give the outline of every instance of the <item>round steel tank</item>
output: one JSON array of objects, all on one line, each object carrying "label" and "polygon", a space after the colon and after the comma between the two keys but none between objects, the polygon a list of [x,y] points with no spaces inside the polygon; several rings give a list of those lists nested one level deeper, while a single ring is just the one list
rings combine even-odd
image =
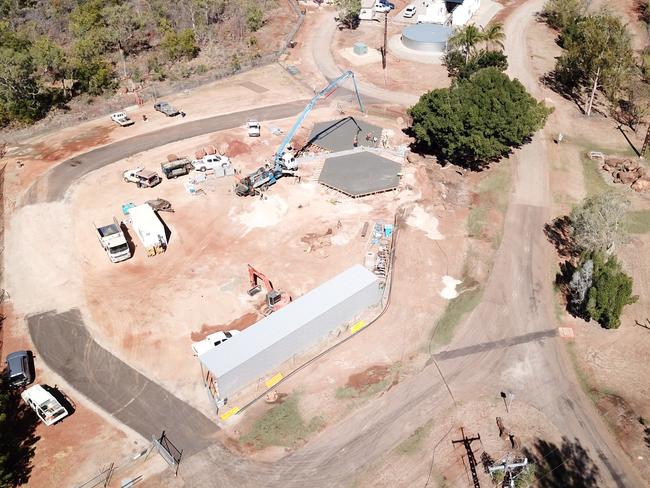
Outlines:
[{"label": "round steel tank", "polygon": [[448,38],[452,37],[453,31],[451,27],[439,24],[420,23],[406,27],[402,32],[401,39],[404,46],[411,49],[431,53],[442,53],[446,52]]}]

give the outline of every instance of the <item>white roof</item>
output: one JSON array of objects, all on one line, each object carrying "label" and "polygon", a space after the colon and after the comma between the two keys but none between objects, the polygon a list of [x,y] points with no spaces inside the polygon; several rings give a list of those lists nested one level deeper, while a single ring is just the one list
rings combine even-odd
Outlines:
[{"label": "white roof", "polygon": [[315,318],[325,313],[335,305],[340,303],[371,285],[377,281],[377,277],[361,265],[355,265],[251,326],[219,346],[208,351],[198,356],[200,361],[217,377],[224,375],[294,332]]},{"label": "white roof", "polygon": [[48,392],[40,385],[37,384],[23,391],[21,397],[22,395],[24,399],[29,398],[37,405],[42,405],[54,399],[52,395]]}]

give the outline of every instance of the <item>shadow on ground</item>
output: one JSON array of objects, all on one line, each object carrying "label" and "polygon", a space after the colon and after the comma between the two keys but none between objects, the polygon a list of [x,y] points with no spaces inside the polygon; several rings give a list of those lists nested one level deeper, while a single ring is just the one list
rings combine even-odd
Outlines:
[{"label": "shadow on ground", "polygon": [[35,451],[35,445],[40,438],[34,434],[39,421],[34,411],[29,408],[22,400],[18,390],[10,388],[6,379],[4,370],[0,382],[0,486],[11,487],[28,483],[32,468],[32,461]]},{"label": "shadow on ground", "polygon": [[537,487],[542,488],[593,488],[599,486],[599,470],[587,452],[578,441],[563,437],[561,445],[554,444],[538,438],[534,443],[532,449],[524,449],[524,454],[536,468]]}]

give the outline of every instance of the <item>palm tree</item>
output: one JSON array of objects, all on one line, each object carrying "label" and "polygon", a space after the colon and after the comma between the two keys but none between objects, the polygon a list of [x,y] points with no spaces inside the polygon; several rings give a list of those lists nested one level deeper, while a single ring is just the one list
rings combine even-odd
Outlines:
[{"label": "palm tree", "polygon": [[506,36],[503,30],[503,24],[500,22],[491,22],[487,27],[482,29],[483,42],[485,42],[488,50],[495,46],[500,50],[504,49],[503,41],[505,40]]},{"label": "palm tree", "polygon": [[475,25],[471,24],[458,29],[454,35],[448,39],[448,45],[453,48],[460,48],[463,52],[465,56],[465,61],[467,61],[470,55],[474,53],[476,46],[484,40],[483,33]]}]

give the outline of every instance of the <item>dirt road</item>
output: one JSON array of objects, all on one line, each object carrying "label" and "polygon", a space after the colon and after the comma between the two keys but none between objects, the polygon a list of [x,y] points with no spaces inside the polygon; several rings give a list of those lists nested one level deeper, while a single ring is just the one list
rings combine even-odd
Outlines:
[{"label": "dirt road", "polygon": [[65,193],[72,183],[83,176],[99,168],[132,155],[163,145],[209,133],[241,126],[249,119],[254,118],[261,120],[273,120],[285,118],[297,114],[304,108],[308,100],[302,100],[294,102],[262,107],[224,115],[220,115],[177,125],[110,144],[77,156],[61,163],[48,172],[45,177],[38,180],[27,192],[23,201],[25,205],[41,202],[49,202],[62,199]]}]

